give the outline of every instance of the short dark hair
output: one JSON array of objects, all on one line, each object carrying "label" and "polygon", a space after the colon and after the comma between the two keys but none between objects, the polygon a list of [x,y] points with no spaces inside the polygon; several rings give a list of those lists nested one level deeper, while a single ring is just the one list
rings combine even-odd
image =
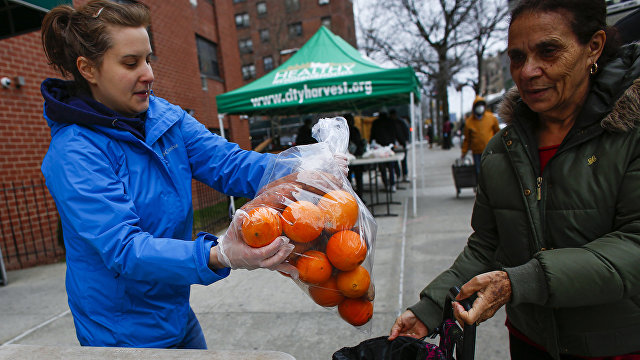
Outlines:
[{"label": "short dark hair", "polygon": [[604,0],[521,0],[511,12],[510,26],[518,17],[524,13],[533,12],[560,12],[564,11],[571,15],[568,19],[570,27],[580,43],[584,45],[588,44],[594,34],[600,30],[604,30],[607,36],[603,51],[599,60],[600,66],[604,65],[614,58],[619,48],[619,42],[616,40],[615,29],[611,28],[606,25],[606,5]]}]

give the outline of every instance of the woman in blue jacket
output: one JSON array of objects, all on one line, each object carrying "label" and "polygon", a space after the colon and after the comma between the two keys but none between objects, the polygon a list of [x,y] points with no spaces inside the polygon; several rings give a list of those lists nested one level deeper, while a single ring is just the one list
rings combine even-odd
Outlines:
[{"label": "woman in blue jacket", "polygon": [[205,337],[189,304],[190,284],[210,284],[227,276],[231,268],[266,268],[290,271],[282,262],[294,247],[284,237],[263,248],[254,249],[235,239],[221,240],[202,232],[195,240],[191,239],[193,218],[191,182],[196,179],[223,193],[250,198],[254,196],[270,155],[246,151],[214,134],[180,108],[154,96],[151,91],[154,76],[150,65],[151,47],[146,29],[150,19],[149,9],[140,2],[124,5],[109,1],[92,1],[77,9],[67,6],[56,7],[43,19],[42,42],[48,61],[64,76],[70,75],[74,80],[46,79],[40,89],[45,100],[44,115],[51,129],[52,140],[42,165],[47,186],[55,201],[62,221],[67,261],[66,288],[78,338],[82,345],[103,346],[206,348]]}]

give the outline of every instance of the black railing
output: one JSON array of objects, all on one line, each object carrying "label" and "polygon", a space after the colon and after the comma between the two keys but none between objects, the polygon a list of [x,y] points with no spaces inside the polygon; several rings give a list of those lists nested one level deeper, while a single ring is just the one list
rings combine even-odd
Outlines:
[{"label": "black railing", "polygon": [[[0,188],[0,285],[3,285],[2,264],[9,270],[13,270],[60,261],[64,258],[65,253],[59,216],[54,203],[48,192],[43,179],[35,180],[20,183],[22,184],[9,183]],[[230,198],[218,192],[199,182],[194,182],[193,187],[194,222],[193,231],[194,235],[201,231],[205,231],[214,234],[224,229],[229,225],[231,215],[229,210]],[[236,199],[235,204],[240,207],[247,199]]]},{"label": "black railing", "polygon": [[13,182],[4,185],[0,190],[0,247],[6,269],[19,269],[35,265],[55,262],[63,258],[65,252],[59,234],[59,228],[58,215],[53,201],[50,196],[42,179],[36,181],[32,180],[18,185]]},{"label": "black railing", "polygon": [[229,209],[230,203],[230,197],[218,192],[199,182],[194,182],[193,186],[194,208],[194,219],[193,232],[194,236],[201,231],[205,231],[213,234],[224,229],[229,225],[231,216]]}]

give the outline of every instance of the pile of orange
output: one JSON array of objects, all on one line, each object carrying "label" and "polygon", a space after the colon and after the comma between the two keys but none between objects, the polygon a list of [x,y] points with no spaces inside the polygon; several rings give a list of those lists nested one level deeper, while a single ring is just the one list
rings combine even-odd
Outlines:
[{"label": "pile of orange", "polygon": [[269,184],[262,189],[257,197],[243,207],[247,212],[242,222],[241,229],[245,242],[254,247],[265,246],[281,235],[286,235],[294,245],[294,250],[287,260],[296,267],[299,273],[299,280],[308,287],[309,296],[318,304],[328,308],[337,306],[339,315],[346,321],[356,327],[368,322],[372,316],[373,303],[369,298],[373,288],[369,271],[362,265],[366,258],[369,249],[366,241],[356,228],[360,212],[356,197],[350,192],[342,189],[342,185],[335,176],[319,171],[302,171],[287,176]]}]

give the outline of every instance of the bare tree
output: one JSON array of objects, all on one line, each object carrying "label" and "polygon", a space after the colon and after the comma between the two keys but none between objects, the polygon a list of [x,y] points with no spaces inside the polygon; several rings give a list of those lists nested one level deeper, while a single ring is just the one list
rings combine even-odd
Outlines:
[{"label": "bare tree", "polygon": [[[475,56],[477,75],[476,79],[467,80],[474,89],[476,95],[481,95],[482,78],[484,74],[483,64],[486,52],[498,42],[505,39],[507,30],[506,19],[509,11],[504,0],[483,0],[475,3],[471,11],[471,15],[468,22],[470,33],[473,34],[473,39],[469,45],[473,50]],[[464,84],[464,81],[459,84]]]},{"label": "bare tree", "polygon": [[453,52],[452,49],[469,44],[473,38],[468,33],[456,31],[466,22],[474,6],[480,0],[377,0],[369,9],[369,16],[359,22],[362,35],[360,48],[371,57],[389,61],[397,65],[410,66],[428,82],[437,101],[436,108],[441,110],[442,118],[449,119],[448,95],[447,89],[453,78],[465,65],[465,54]]}]

